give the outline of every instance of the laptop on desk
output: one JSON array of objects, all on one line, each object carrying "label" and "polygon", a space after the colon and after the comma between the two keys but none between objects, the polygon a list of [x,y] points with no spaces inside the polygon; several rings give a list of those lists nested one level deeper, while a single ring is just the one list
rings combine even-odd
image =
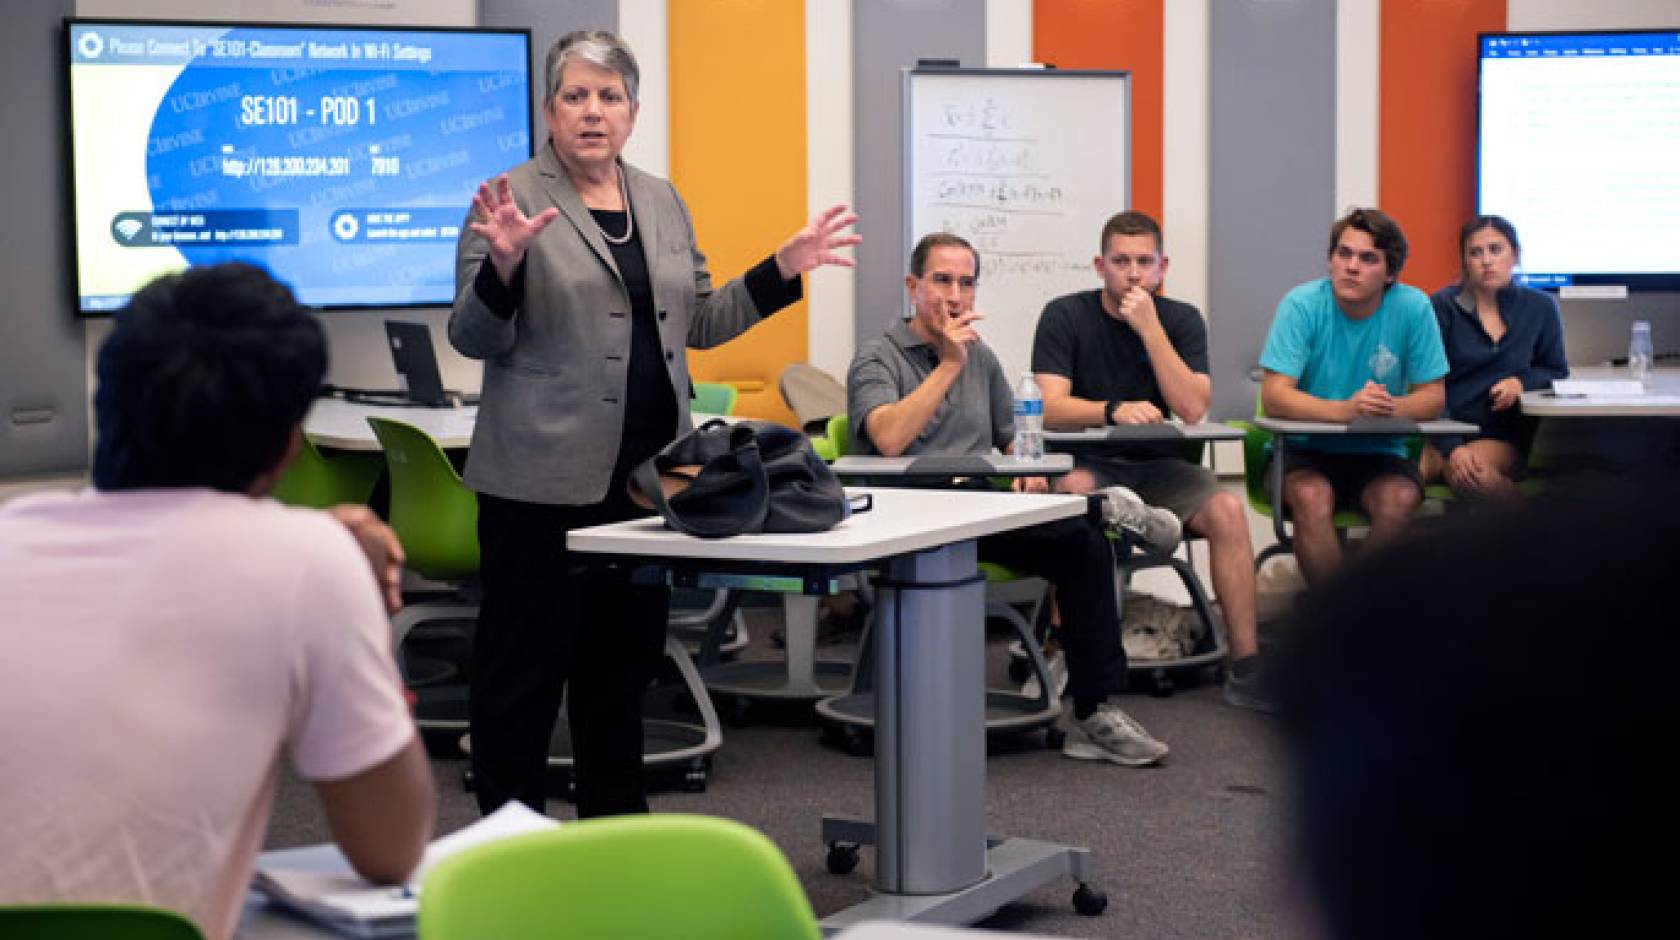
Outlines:
[{"label": "laptop on desk", "polygon": [[407,398],[414,402],[435,407],[449,407],[453,404],[450,394],[444,390],[428,324],[423,323],[387,320],[384,324],[394,367]]}]

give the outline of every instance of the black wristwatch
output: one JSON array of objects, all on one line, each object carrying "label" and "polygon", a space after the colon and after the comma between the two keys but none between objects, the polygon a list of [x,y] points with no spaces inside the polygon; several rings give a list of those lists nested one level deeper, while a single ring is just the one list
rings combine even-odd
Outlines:
[{"label": "black wristwatch", "polygon": [[1113,426],[1119,423],[1115,420],[1114,413],[1116,409],[1122,404],[1123,399],[1115,399],[1107,402],[1105,408],[1104,416],[1105,422],[1105,426]]}]

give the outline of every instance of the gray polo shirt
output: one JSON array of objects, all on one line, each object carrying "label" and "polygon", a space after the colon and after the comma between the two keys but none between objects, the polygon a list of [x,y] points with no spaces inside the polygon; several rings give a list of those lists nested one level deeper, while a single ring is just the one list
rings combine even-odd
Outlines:
[{"label": "gray polo shirt", "polygon": [[[1010,384],[996,356],[982,341],[971,348],[964,368],[925,427],[904,452],[908,454],[975,455],[1006,447],[1013,439],[1013,395]],[[934,349],[918,337],[905,320],[892,326],[885,335],[863,345],[851,364],[847,377],[847,403],[851,433],[860,454],[880,453],[868,438],[865,418],[876,408],[897,402],[922,385],[938,362]]]}]

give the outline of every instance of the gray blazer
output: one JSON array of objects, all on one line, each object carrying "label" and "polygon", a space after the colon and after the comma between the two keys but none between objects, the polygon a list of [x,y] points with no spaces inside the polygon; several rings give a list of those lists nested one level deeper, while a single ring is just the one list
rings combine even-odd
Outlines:
[{"label": "gray blazer", "polygon": [[[449,341],[465,356],[484,360],[482,398],[464,476],[465,485],[480,493],[541,504],[588,505],[604,499],[622,436],[631,335],[630,299],[605,240],[547,141],[535,157],[508,172],[514,202],[530,217],[553,205],[562,212],[527,249],[522,302],[512,318],[502,319],[485,305],[472,286],[487,253],[486,241],[463,226],[457,252],[457,293],[449,323]],[[708,348],[727,341],[762,318],[741,278],[714,289],[685,205],[669,182],[625,165],[624,170],[629,199],[646,257],[668,377],[678,402],[678,434],[693,427],[686,406],[690,380],[684,347]]]}]

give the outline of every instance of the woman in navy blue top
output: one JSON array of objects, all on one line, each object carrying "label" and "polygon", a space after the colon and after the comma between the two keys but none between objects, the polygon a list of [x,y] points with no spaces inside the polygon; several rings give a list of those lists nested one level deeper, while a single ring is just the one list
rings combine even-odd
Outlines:
[{"label": "woman in navy blue top", "polygon": [[1521,253],[1515,228],[1504,217],[1483,214],[1466,223],[1460,233],[1462,280],[1431,296],[1451,370],[1446,379],[1447,411],[1451,418],[1479,425],[1480,432],[1469,437],[1433,437],[1422,455],[1421,470],[1425,480],[1444,479],[1457,493],[1490,496],[1515,495],[1514,480],[1523,467],[1521,418],[1518,403],[1524,391],[1544,388],[1568,374],[1558,303],[1551,295],[1513,283],[1513,271]]}]

